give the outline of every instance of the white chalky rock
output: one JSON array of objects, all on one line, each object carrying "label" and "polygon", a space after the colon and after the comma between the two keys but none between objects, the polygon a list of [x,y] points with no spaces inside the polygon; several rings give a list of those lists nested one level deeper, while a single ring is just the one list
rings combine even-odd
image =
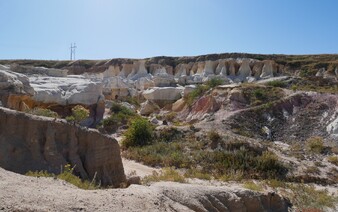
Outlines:
[{"label": "white chalky rock", "polygon": [[238,78],[242,81],[245,81],[247,77],[250,77],[251,75],[250,61],[248,60],[243,60],[243,61],[239,69],[237,74]]},{"label": "white chalky rock", "polygon": [[0,91],[3,90],[8,90],[8,91],[20,94],[26,94],[33,95],[34,91],[29,82],[29,81],[28,77],[22,74],[16,73],[9,70],[9,67],[0,65]]},{"label": "white chalky rock", "polygon": [[274,65],[274,61],[264,61],[264,65],[262,69],[262,72],[260,76],[262,78],[268,78],[273,77],[275,72],[276,72]]},{"label": "white chalky rock", "polygon": [[101,82],[94,81],[90,79],[86,79],[81,76],[70,76],[64,78],[60,77],[47,77],[35,76],[29,77],[30,83],[35,91],[35,95],[32,97],[36,101],[46,103],[56,103],[61,105],[74,104],[78,104],[89,105],[96,104],[100,98],[104,95],[102,94],[103,86]]},{"label": "white chalky rock", "polygon": [[103,72],[103,78],[106,78],[118,76],[120,73],[121,72],[119,66],[109,66],[108,69]]},{"label": "white chalky rock", "polygon": [[156,87],[146,90],[142,93],[144,97],[148,100],[162,100],[175,101],[181,98],[182,96],[181,94],[184,88],[185,87]]}]

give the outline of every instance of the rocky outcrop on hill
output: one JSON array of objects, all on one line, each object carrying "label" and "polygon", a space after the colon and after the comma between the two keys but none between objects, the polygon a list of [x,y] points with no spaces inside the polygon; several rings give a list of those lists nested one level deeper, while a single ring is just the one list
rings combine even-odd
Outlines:
[{"label": "rocky outcrop on hill", "polygon": [[0,108],[0,166],[8,170],[23,174],[29,171],[44,170],[54,173],[60,173],[62,167],[66,164],[70,164],[75,167],[75,173],[83,179],[88,179],[92,180],[94,177],[104,185],[118,186],[126,180],[120,154],[120,149],[116,140],[101,134],[95,130],[89,130],[68,124],[61,120],[35,116],[3,108]]}]

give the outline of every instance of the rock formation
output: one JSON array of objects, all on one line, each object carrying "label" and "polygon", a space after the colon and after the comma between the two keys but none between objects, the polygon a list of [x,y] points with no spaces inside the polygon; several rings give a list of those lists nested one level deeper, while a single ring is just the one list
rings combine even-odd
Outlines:
[{"label": "rock formation", "polygon": [[87,179],[92,180],[96,174],[96,179],[104,185],[118,186],[126,180],[122,163],[119,146],[116,140],[101,134],[95,130],[87,130],[68,124],[61,120],[56,120],[52,118],[40,117],[18,112],[3,108],[0,108],[0,166],[8,170],[23,174],[29,171],[45,170],[57,174],[61,172],[60,168],[66,164],[70,164],[75,167],[75,173],[83,179]]}]

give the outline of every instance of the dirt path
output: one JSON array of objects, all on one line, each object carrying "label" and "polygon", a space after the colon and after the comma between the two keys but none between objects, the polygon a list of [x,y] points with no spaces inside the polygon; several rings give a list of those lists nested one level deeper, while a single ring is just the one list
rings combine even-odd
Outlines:
[{"label": "dirt path", "polygon": [[141,177],[142,178],[148,175],[150,175],[155,171],[159,172],[162,169],[158,169],[150,167],[134,161],[123,158],[122,157],[122,161],[124,168],[125,173],[127,176],[133,173]]}]

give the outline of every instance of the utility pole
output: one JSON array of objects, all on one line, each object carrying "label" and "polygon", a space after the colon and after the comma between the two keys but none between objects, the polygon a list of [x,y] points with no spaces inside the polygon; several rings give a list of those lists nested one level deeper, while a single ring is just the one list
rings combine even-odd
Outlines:
[{"label": "utility pole", "polygon": [[70,60],[75,60],[75,53],[76,47],[77,49],[76,43],[71,43],[70,52]]}]

